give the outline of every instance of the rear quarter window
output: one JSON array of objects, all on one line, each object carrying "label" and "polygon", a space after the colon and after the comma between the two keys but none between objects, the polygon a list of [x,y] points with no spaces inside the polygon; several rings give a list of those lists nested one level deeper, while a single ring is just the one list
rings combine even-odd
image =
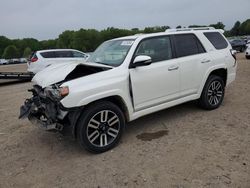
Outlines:
[{"label": "rear quarter window", "polygon": [[216,49],[221,50],[219,49],[224,49],[228,47],[228,43],[227,42],[222,35],[218,32],[204,32],[205,37],[209,40]]}]

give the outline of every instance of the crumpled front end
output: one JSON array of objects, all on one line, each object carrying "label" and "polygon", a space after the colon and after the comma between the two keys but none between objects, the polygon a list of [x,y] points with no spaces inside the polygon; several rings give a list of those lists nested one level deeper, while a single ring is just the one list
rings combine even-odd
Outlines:
[{"label": "crumpled front end", "polygon": [[45,130],[56,130],[60,131],[62,130],[65,123],[65,118],[68,113],[68,111],[63,110],[60,104],[60,100],[57,95],[58,87],[57,89],[55,84],[53,87],[43,89],[39,86],[35,85],[32,90],[28,90],[33,94],[32,98],[28,99],[25,101],[23,106],[21,106],[20,110],[20,114],[19,118],[22,119],[27,118],[34,124]]}]

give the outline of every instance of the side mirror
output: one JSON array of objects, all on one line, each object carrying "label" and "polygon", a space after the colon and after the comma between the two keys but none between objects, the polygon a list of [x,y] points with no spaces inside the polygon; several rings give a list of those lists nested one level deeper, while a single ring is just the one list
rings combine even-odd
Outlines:
[{"label": "side mirror", "polygon": [[144,55],[140,55],[136,57],[133,62],[132,67],[133,68],[135,68],[141,66],[146,66],[151,64],[152,62],[152,58],[149,56]]}]

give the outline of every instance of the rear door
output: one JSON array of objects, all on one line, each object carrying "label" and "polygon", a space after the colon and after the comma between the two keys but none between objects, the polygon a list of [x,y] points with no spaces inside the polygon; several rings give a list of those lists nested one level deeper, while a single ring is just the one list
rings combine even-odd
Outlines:
[{"label": "rear door", "polygon": [[130,76],[131,80],[133,97],[135,109],[137,111],[171,101],[177,99],[179,96],[180,85],[179,74],[179,66],[173,58],[172,48],[171,41],[169,36],[163,36],[159,37],[149,38],[143,40],[138,46],[136,51],[134,57],[141,55],[146,55],[152,57],[152,63],[151,65],[133,68],[130,69]]},{"label": "rear door", "polygon": [[178,63],[180,67],[180,83],[181,91],[180,93],[181,97],[185,97],[197,93],[200,86],[202,82],[204,76],[207,70],[211,65],[212,62],[209,55],[205,50],[203,46],[195,34],[189,33],[191,34],[178,34],[174,35],[174,41],[176,53],[178,58],[177,59]]}]

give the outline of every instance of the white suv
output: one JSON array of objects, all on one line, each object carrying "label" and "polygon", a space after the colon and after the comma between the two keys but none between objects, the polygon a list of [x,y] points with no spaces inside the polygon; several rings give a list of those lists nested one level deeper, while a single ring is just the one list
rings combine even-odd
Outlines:
[{"label": "white suv", "polygon": [[28,117],[34,123],[47,130],[55,129],[61,131],[70,129],[72,133],[83,147],[92,152],[104,152],[114,147],[120,139],[126,123],[148,114],[192,100],[198,100],[201,107],[208,110],[218,109],[223,100],[226,85],[235,80],[237,63],[231,46],[227,41],[220,30],[216,30],[212,28],[198,28],[200,29],[168,30],[162,33],[146,34],[124,37],[107,41],[100,45],[88,60],[89,62],[51,66],[35,75],[33,79],[34,85],[32,91],[33,97],[25,102],[20,111],[20,118]]},{"label": "white suv", "polygon": [[28,72],[36,73],[40,71],[53,64],[55,64],[67,62],[80,62],[85,60],[88,58],[88,54],[82,52],[77,50],[71,49],[55,49],[51,50],[43,50],[35,52],[31,55],[31,57],[27,63],[28,67]]}]

